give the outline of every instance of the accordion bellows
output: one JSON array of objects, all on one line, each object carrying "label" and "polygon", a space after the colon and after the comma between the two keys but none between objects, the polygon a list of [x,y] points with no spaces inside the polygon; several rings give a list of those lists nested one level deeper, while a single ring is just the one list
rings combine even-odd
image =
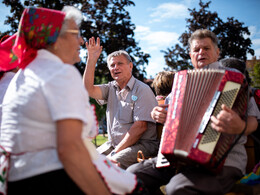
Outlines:
[{"label": "accordion bellows", "polygon": [[244,75],[239,72],[221,69],[201,69],[199,70],[188,70],[180,71],[175,74],[172,90],[172,94],[167,116],[160,144],[160,151],[170,163],[175,163],[179,161],[183,162],[196,163],[207,167],[211,169],[218,169],[222,167],[224,162],[221,158],[231,145],[237,135],[228,135],[223,133],[219,133],[210,127],[210,118],[212,115],[216,116],[221,110],[221,105],[224,104],[236,111],[244,120],[245,110],[246,112],[248,86],[246,81]]}]

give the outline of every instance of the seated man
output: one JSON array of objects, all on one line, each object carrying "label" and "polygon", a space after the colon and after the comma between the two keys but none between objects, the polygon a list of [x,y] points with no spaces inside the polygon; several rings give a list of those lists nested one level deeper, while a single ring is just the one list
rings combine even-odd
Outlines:
[{"label": "seated man", "polygon": [[92,37],[86,45],[88,50],[88,59],[84,75],[84,82],[90,97],[95,98],[99,103],[103,104],[107,103],[107,109],[106,113],[107,121],[108,141],[102,145],[97,150],[101,153],[107,155],[110,159],[118,162],[120,167],[124,169],[137,162],[137,154],[138,150],[142,150],[144,156],[156,156],[158,151],[158,142],[155,121],[151,118],[150,113],[157,102],[153,93],[149,86],[136,79],[132,75],[133,64],[130,57],[127,52],[121,50],[112,53],[107,57],[107,62],[110,73],[114,81],[104,84],[98,85],[94,85],[94,77],[95,65],[102,50],[99,38],[97,38],[97,44]]},{"label": "seated man", "polygon": [[[245,172],[247,157],[244,145],[246,141],[247,135],[256,130],[258,124],[256,118],[259,117],[257,108],[253,99],[251,99],[249,103],[248,111],[247,126],[244,120],[242,120],[236,112],[224,105],[222,105],[222,109],[216,117],[212,116],[211,119],[211,125],[216,131],[231,134],[241,134],[245,128],[244,135],[239,140],[227,156],[223,169],[215,175],[201,166],[184,166],[177,170],[175,166],[171,166],[160,168],[156,168],[157,157],[151,160],[147,160],[130,166],[127,170],[136,174],[138,178],[142,180],[151,193],[156,194],[161,194],[158,188],[162,185],[166,185],[166,193],[169,194],[181,195],[194,194],[224,194],[230,191],[235,182],[241,178]],[[217,38],[213,32],[204,29],[194,31],[189,40],[190,55],[193,66],[197,69],[208,68],[223,68],[217,62],[219,55],[219,51]],[[167,112],[163,106],[156,106],[151,113],[152,116],[157,122],[164,123],[166,119]]]}]

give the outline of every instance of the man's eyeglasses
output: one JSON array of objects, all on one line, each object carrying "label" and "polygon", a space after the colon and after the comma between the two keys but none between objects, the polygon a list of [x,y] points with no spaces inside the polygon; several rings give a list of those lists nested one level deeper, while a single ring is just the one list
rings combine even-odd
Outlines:
[{"label": "man's eyeglasses", "polygon": [[78,34],[77,35],[79,39],[81,37],[81,33],[80,30],[73,29],[69,29],[67,30],[66,31],[66,32],[74,34]]}]

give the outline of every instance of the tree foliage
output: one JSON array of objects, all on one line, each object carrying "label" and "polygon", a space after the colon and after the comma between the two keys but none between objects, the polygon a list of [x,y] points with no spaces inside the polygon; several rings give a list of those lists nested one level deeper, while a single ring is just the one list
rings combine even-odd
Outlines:
[{"label": "tree foliage", "polygon": [[211,1],[204,3],[200,0],[199,5],[200,7],[198,11],[194,8],[195,9],[188,9],[190,13],[191,18],[186,19],[187,24],[186,27],[188,28],[179,38],[179,40],[182,45],[177,44],[163,52],[166,63],[171,69],[181,70],[193,67],[190,61],[188,40],[191,35],[195,30],[200,29],[208,29],[215,33],[219,40],[220,58],[230,57],[234,57],[238,58],[242,60],[246,60],[247,53],[254,55],[254,51],[251,47],[252,43],[250,39],[245,37],[245,35],[249,36],[250,34],[248,27],[244,27],[244,23],[240,22],[232,17],[231,18],[227,18],[227,22],[223,22],[223,20],[219,18],[217,12],[212,12],[208,10]]},{"label": "tree foliage", "polygon": [[[110,80],[112,80],[106,62],[107,55],[119,49],[126,50],[131,57],[134,65],[133,70],[133,75],[140,80],[143,80],[146,74],[145,67],[148,63],[148,59],[150,55],[143,52],[141,50],[134,38],[134,33],[135,25],[131,23],[131,17],[124,7],[136,5],[130,0],[92,0],[88,1],[82,0],[30,0],[24,1],[24,5],[20,0],[15,1],[5,0],[1,0],[5,5],[11,7],[11,15],[8,16],[4,23],[10,25],[11,29],[1,34],[13,34],[17,32],[20,18],[25,7],[28,6],[43,7],[53,9],[61,10],[64,5],[72,5],[80,9],[84,16],[81,26],[81,34],[84,39],[88,39],[93,36],[96,37],[100,37],[101,43],[103,47],[103,51],[97,63],[95,74],[95,83],[105,83]],[[98,106],[92,99],[91,102],[96,104],[99,120],[102,116],[104,112],[104,107]],[[85,67],[84,61],[76,65],[79,71],[83,74]]]},{"label": "tree foliage", "polygon": [[[93,36],[96,37],[100,37],[103,48],[103,52],[98,61],[95,75],[97,79],[96,82],[103,80],[101,77],[111,80],[109,72],[107,68],[105,59],[109,53],[121,49],[126,50],[130,55],[134,64],[133,73],[136,78],[143,80],[146,74],[145,67],[148,63],[148,59],[150,55],[143,52],[141,50],[134,38],[134,33],[135,25],[131,23],[131,17],[124,7],[136,5],[130,0],[93,0],[89,1],[81,0],[62,0],[58,1],[54,0],[26,0],[23,5],[20,0],[16,1],[3,0],[2,3],[11,7],[11,16],[7,16],[7,20],[5,20],[5,24],[9,24],[12,29],[2,34],[12,34],[17,31],[20,18],[25,6],[29,6],[42,7],[60,10],[62,9],[64,5],[72,5],[79,8],[85,16],[81,26],[82,36],[87,39]],[[85,66],[84,62],[76,65],[82,74],[83,73]]]}]

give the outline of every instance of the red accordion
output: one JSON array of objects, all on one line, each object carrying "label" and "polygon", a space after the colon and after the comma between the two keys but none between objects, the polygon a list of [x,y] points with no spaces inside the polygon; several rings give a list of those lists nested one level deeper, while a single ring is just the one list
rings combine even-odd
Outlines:
[{"label": "red accordion", "polygon": [[180,162],[191,163],[196,163],[213,170],[218,170],[223,166],[225,159],[222,158],[226,151],[230,148],[236,137],[236,135],[230,135],[218,132],[211,128],[210,122],[210,118],[212,115],[216,116],[221,110],[221,105],[224,104],[233,109],[244,119],[247,106],[247,100],[248,86],[246,81],[244,75],[239,72],[221,69],[202,69],[200,70],[186,70],[178,72],[175,75],[171,95],[171,101],[168,110],[167,118],[165,123],[160,145],[159,153],[165,156],[168,161],[172,164]]}]

